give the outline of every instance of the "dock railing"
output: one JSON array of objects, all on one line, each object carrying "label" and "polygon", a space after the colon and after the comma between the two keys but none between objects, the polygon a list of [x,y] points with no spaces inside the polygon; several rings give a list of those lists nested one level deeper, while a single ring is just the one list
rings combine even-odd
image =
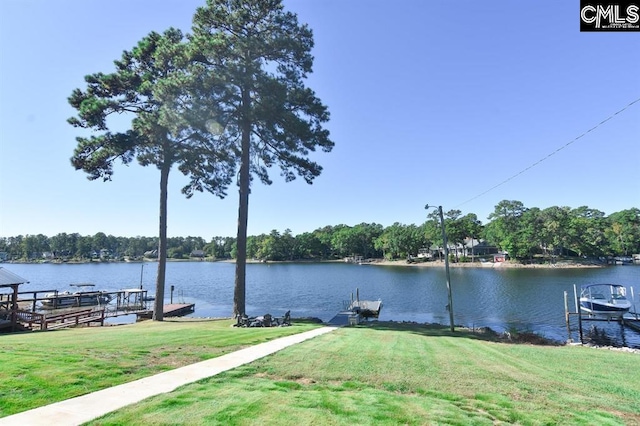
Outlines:
[{"label": "dock railing", "polygon": [[19,322],[27,326],[32,329],[36,328],[43,331],[87,324],[94,322],[104,325],[105,314],[104,309],[97,309],[90,308],[79,310],[52,315],[43,314],[25,310],[18,310],[17,314]]}]

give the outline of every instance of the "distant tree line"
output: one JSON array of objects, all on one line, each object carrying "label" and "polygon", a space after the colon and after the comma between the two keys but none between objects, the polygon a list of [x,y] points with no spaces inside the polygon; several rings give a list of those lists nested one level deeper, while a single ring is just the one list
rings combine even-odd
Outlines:
[{"label": "distant tree line", "polygon": [[[606,216],[603,212],[585,207],[573,209],[568,207],[526,208],[520,201],[505,201],[499,203],[489,218],[490,222],[483,226],[475,214],[462,215],[461,210],[450,210],[444,213],[446,233],[455,261],[460,261],[456,247],[468,246],[469,241],[484,242],[483,247],[492,246],[498,251],[508,253],[512,259],[528,259],[538,256],[562,255],[588,257],[627,256],[640,252],[640,208],[625,210]],[[288,229],[281,233],[275,230],[270,233],[248,237],[248,256],[257,259],[278,260],[328,259],[355,256],[366,258],[404,259],[418,254],[421,249],[427,249],[436,254],[443,251],[438,213],[434,211],[428,215],[428,220],[420,225],[395,223],[387,227],[377,224],[362,223],[354,226],[341,225],[329,226],[295,236]]]},{"label": "distant tree line", "polygon": [[[99,232],[92,236],[83,236],[77,233],[68,234],[62,233],[49,237],[41,234],[11,237],[0,237],[0,252],[6,253],[7,260],[36,260],[46,258],[68,260],[88,260],[95,259],[108,260],[141,259],[146,256],[151,257],[157,257],[158,237],[117,237]],[[168,239],[168,257],[174,259],[185,259],[191,257],[194,253],[198,257],[203,256],[221,259],[230,258],[235,239],[228,237],[216,237],[207,242],[202,237],[174,237]]]},{"label": "distant tree line", "polygon": [[[545,209],[527,208],[521,202],[504,200],[498,204],[485,226],[474,214],[463,215],[458,209],[445,212],[445,225],[450,247],[462,246],[471,240],[481,241],[509,254],[510,258],[523,260],[539,256],[563,255],[587,257],[625,256],[640,252],[640,208],[631,208],[607,216],[602,212],[585,206],[576,208],[554,206]],[[373,223],[328,226],[294,236],[289,229],[247,237],[247,258],[275,261],[298,260],[323,260],[357,256],[368,258],[405,259],[426,248],[437,254],[443,248],[438,213],[432,210],[422,225],[395,223],[387,227]],[[111,259],[140,258],[158,247],[157,238],[141,237],[116,237],[99,232],[93,236],[61,233],[50,238],[41,234],[12,237],[0,237],[0,252],[4,252],[9,259],[38,259],[47,251],[57,258],[90,259],[106,256]],[[214,237],[208,242],[200,237],[168,237],[168,258],[181,259],[198,256],[216,259],[234,259],[236,252],[236,239],[229,237]]]}]

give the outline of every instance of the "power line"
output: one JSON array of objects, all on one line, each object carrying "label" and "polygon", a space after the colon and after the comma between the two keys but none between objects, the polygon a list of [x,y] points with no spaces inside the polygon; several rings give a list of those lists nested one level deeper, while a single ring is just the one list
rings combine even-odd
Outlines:
[{"label": "power line", "polygon": [[580,135],[534,163],[508,178],[485,191],[461,203],[453,208],[457,208],[472,201],[473,201],[516,178],[566,148],[615,117],[616,116],[640,101],[640,97],[627,105],[625,107],[614,113],[596,125]]}]

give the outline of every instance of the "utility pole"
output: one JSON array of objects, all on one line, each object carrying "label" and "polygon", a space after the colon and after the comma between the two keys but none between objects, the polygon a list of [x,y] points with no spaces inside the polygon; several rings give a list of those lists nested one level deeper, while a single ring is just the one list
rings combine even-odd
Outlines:
[{"label": "utility pole", "polygon": [[[449,258],[448,242],[447,239],[443,214],[442,206],[438,206],[438,209],[441,226],[442,236],[444,246],[445,266],[446,283],[448,294],[448,308],[450,320],[450,331],[453,332],[455,331],[454,324],[454,319],[452,298],[452,294],[450,281]],[[424,209],[428,209],[436,206],[430,206],[427,204]]]}]

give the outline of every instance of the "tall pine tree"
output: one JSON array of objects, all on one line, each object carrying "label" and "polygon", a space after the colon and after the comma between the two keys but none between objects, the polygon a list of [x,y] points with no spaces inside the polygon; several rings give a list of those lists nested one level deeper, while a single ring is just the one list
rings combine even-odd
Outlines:
[{"label": "tall pine tree", "polygon": [[[188,198],[196,191],[207,191],[223,198],[236,169],[230,150],[216,132],[212,132],[209,117],[213,114],[210,109],[204,111],[191,102],[191,92],[199,87],[198,75],[191,72],[188,47],[180,30],[170,29],[161,34],[153,32],[140,41],[136,47],[123,53],[121,60],[115,61],[116,71],[109,74],[97,73],[85,77],[87,86],[86,90],[75,89],[68,102],[78,111],[78,115],[67,120],[74,126],[91,130],[94,134],[88,137],[77,137],[78,144],[71,159],[72,166],[87,173],[90,180],[101,178],[105,181],[111,180],[114,163],[128,164],[136,159],[141,166],[155,165],[160,171],[160,193],[158,269],[153,319],[163,321],[163,309],[167,252],[167,203],[168,179],[172,166],[177,165],[180,171],[190,179],[182,191]],[[119,114],[129,114],[132,118],[130,129],[122,132],[109,130],[108,117]]]},{"label": "tall pine tree", "polygon": [[215,118],[219,126],[223,128],[229,141],[234,141],[239,159],[239,196],[236,269],[233,314],[240,315],[245,314],[245,299],[248,205],[252,176],[257,176],[264,184],[270,184],[269,169],[276,164],[280,169],[280,173],[288,182],[301,175],[309,185],[321,172],[322,167],[309,158],[310,153],[318,148],[328,153],[335,146],[323,124],[330,118],[327,109],[309,88],[305,87],[304,80],[312,70],[313,57],[310,52],[313,46],[312,31],[305,25],[300,25],[295,14],[285,12],[281,0],[208,0],[206,6],[198,9],[194,18],[192,42],[196,58],[206,77],[202,83],[217,88],[201,100],[219,107],[219,116]]}]

